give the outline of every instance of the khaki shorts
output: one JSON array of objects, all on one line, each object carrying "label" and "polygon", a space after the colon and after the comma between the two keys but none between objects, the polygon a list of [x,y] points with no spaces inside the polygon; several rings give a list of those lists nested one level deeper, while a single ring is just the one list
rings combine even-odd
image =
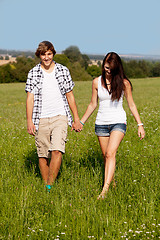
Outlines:
[{"label": "khaki shorts", "polygon": [[65,144],[67,136],[68,120],[67,116],[66,116],[59,115],[54,117],[48,118],[42,118],[40,119],[38,131],[37,130],[35,138],[35,142],[37,149],[38,157],[42,157],[49,158],[50,156],[51,151],[57,150],[63,152],[61,153],[65,153]]}]

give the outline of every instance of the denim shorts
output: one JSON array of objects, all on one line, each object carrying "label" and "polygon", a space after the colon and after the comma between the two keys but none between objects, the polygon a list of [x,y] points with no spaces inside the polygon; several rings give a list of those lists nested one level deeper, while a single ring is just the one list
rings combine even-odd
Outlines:
[{"label": "denim shorts", "polygon": [[95,124],[95,134],[98,136],[110,136],[110,133],[113,131],[119,131],[125,134],[126,132],[126,124],[124,123],[117,123],[117,124],[101,125],[99,125]]}]

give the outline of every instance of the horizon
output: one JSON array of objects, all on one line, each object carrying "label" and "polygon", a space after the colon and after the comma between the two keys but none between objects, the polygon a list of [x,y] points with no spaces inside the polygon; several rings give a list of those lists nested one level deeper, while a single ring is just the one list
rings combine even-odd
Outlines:
[{"label": "horizon", "polygon": [[[145,54],[127,53],[129,54],[118,53],[118,55],[122,58],[138,59],[155,60],[160,60],[160,54]],[[1,49],[0,47],[0,51],[8,51],[8,52],[12,51],[22,53],[29,52],[33,54],[34,52],[35,54],[35,50],[30,50],[22,49],[24,50],[8,49]],[[84,54],[90,56],[105,56],[105,54],[97,53],[82,53],[80,50],[81,54]],[[56,54],[63,54],[61,53],[65,50],[63,50],[59,52],[57,50]],[[5,53],[0,53],[0,55],[5,55]]]},{"label": "horizon", "polygon": [[[138,53],[118,53],[118,55],[125,56],[131,55],[136,56],[160,56],[160,54],[148,54],[144,53],[146,54]],[[37,50],[35,49],[36,50],[30,49],[10,49],[0,48],[0,51],[8,51],[23,52],[29,52],[33,53]],[[104,56],[103,55],[105,56],[105,54],[99,53],[94,53],[82,52],[80,51],[81,54],[92,55],[100,55]],[[60,51],[56,51],[56,54],[62,54],[62,52],[66,49]],[[66,50],[68,48],[67,46]]]}]

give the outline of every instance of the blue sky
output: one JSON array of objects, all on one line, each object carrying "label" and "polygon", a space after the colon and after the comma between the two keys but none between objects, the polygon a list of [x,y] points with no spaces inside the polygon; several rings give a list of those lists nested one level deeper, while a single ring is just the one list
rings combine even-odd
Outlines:
[{"label": "blue sky", "polygon": [[57,52],[63,51],[68,47],[72,45],[78,46],[81,52],[82,53],[105,54],[110,51],[114,51],[120,54],[155,54],[160,55],[160,0],[86,0],[77,1],[73,0],[5,0],[0,0],[0,49],[29,50],[35,50],[40,41],[48,40],[53,43]]}]

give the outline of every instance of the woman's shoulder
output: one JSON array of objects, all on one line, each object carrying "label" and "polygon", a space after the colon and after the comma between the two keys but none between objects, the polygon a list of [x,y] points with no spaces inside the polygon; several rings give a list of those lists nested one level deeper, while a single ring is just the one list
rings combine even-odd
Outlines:
[{"label": "woman's shoulder", "polygon": [[93,78],[93,82],[98,84],[99,81],[101,81],[101,76],[96,77],[94,80]]},{"label": "woman's shoulder", "polygon": [[94,79],[93,80],[94,83],[98,82],[99,78],[100,77],[97,77]]},{"label": "woman's shoulder", "polygon": [[98,82],[100,77],[95,77],[97,78],[93,79],[92,84],[95,88],[98,88]]},{"label": "woman's shoulder", "polygon": [[123,82],[125,86],[125,88],[131,88],[131,84],[129,80],[128,79],[124,79]]}]

